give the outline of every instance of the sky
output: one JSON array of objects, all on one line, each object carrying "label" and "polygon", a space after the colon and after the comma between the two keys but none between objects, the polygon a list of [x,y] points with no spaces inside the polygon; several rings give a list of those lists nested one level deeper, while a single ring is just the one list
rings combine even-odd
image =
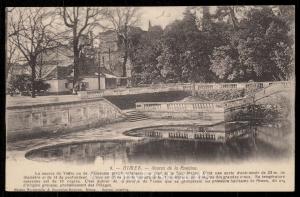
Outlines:
[{"label": "sky", "polygon": [[[171,24],[173,21],[182,19],[183,18],[183,14],[186,8],[186,6],[167,6],[153,7],[149,6],[147,7],[140,7],[139,13],[141,13],[139,22],[140,23],[136,25],[140,27],[147,32],[149,23],[150,20],[152,26],[156,25],[160,25],[163,29],[167,26],[165,25]],[[8,13],[8,20],[18,20],[18,12],[21,12],[21,14],[29,13],[31,12],[31,8],[20,7],[16,9],[14,8],[9,8],[9,10],[13,10],[12,11]],[[64,31],[67,29],[63,23],[63,21],[57,19],[55,23],[57,24],[52,27],[52,30],[56,31]],[[103,28],[97,27],[93,29],[93,33],[97,36],[99,32],[106,31]],[[49,7],[49,11],[50,10],[54,11],[56,9],[52,7]],[[214,7],[210,6],[210,10],[214,10],[216,7]],[[200,10],[201,13],[201,9],[197,9]]]},{"label": "sky", "polygon": [[[163,6],[159,7],[141,7],[140,12],[142,13],[139,26],[144,30],[148,29],[149,20],[151,21],[151,25],[160,25],[163,29],[167,25],[178,19],[179,20],[183,18],[183,14],[185,9],[186,9],[186,6]],[[216,10],[217,6],[209,6],[209,11],[212,15]],[[202,14],[202,13],[201,9],[197,9],[196,14],[197,17],[201,18]],[[201,8],[201,6],[198,7]]]},{"label": "sky", "polygon": [[184,10],[187,7],[177,6],[175,7],[141,7],[140,12],[142,13],[140,21],[140,25],[143,30],[147,30],[148,29],[149,19],[151,22],[152,26],[157,25],[159,25],[163,27],[163,28],[170,23],[176,20],[177,19],[182,19]]},{"label": "sky", "polygon": [[[186,8],[186,6],[166,6],[154,7],[149,6],[147,7],[140,7],[139,14],[140,12],[140,20],[138,26],[140,26],[143,30],[147,30],[148,28],[149,21],[151,21],[152,26],[156,25],[160,25],[162,28],[176,20],[179,20],[183,18],[183,13]],[[210,6],[210,10],[213,10],[217,7],[213,6]],[[14,13],[10,13],[7,15],[14,15]],[[22,9],[26,10],[27,9],[21,8],[18,9]],[[14,17],[10,18],[13,20]]]}]

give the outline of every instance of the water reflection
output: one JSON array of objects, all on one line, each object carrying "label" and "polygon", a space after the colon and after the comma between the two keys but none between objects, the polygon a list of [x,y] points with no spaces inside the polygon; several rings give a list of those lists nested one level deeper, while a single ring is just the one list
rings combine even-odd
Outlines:
[{"label": "water reflection", "polygon": [[124,133],[125,135],[139,137],[174,139],[200,140],[207,142],[215,142],[224,143],[236,137],[239,137],[248,133],[253,130],[250,123],[246,121],[240,121],[238,122],[232,122],[220,123],[215,125],[207,126],[190,125],[174,126],[161,126],[151,127],[140,129],[135,129]]},{"label": "water reflection", "polygon": [[273,159],[278,159],[285,156],[287,151],[287,144],[284,140],[290,132],[289,126],[278,124],[260,125],[243,122],[238,123],[224,123],[210,127],[184,126],[160,127],[135,130],[125,133],[129,135],[141,137],[140,140],[115,140],[74,144],[48,147],[28,152],[25,156],[30,160],[47,162],[56,161],[60,161],[78,163],[96,163],[119,162],[123,164],[130,163],[169,162],[178,163],[203,162],[238,162],[256,158]]}]

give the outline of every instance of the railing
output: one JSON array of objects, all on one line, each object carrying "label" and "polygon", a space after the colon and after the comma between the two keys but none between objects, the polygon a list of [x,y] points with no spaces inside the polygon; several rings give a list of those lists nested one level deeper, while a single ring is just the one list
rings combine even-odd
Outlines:
[{"label": "railing", "polygon": [[221,89],[237,89],[237,84],[221,84]]},{"label": "railing", "polygon": [[246,97],[230,100],[218,102],[137,102],[136,105],[136,109],[140,111],[155,112],[222,112],[227,109],[235,107],[243,106],[248,105],[254,103],[254,97],[250,96]]},{"label": "railing", "polygon": [[86,98],[93,98],[105,96],[113,96],[122,95],[137,94],[148,93],[161,92],[172,91],[177,90],[177,89],[169,87],[155,87],[157,88],[150,87],[147,87],[143,88],[120,88],[114,89],[98,90],[80,91],[78,92],[78,96],[81,98],[85,99]]},{"label": "railing", "polygon": [[[195,87],[195,90],[206,90],[225,89],[237,89],[256,88],[260,88],[267,87],[274,84],[281,84],[285,86],[288,86],[292,83],[289,81],[276,81],[272,82],[257,82],[237,83],[194,83]],[[170,83],[166,84],[160,84],[148,85],[143,84],[143,87],[154,88],[168,87],[171,88],[178,90],[193,90],[193,84],[191,83]]]},{"label": "railing", "polygon": [[197,84],[196,86],[195,84],[195,89],[198,90],[210,90],[214,89],[214,85],[212,84]]},{"label": "railing", "polygon": [[254,97],[255,95],[255,100],[258,100],[270,95],[277,92],[281,92],[280,91],[289,89],[291,87],[291,83],[289,82],[280,83],[276,82],[271,82],[270,81],[269,86],[265,87],[256,93],[255,93]]},{"label": "railing", "polygon": [[224,108],[223,103],[219,102],[137,102],[136,105],[136,109],[140,111],[144,111],[163,112],[203,112],[220,111],[224,111]]},{"label": "railing", "polygon": [[291,87],[291,81],[278,81],[276,82],[260,82],[238,83],[194,83],[196,84],[188,83],[179,83],[157,84],[145,85],[145,83],[142,87],[122,88],[113,89],[99,90],[94,90],[84,91],[78,92],[78,96],[82,98],[92,98],[105,96],[122,95],[134,94],[151,93],[157,92],[174,91],[185,91],[216,90],[240,89],[259,89],[267,87],[271,85],[281,85],[284,87]]}]

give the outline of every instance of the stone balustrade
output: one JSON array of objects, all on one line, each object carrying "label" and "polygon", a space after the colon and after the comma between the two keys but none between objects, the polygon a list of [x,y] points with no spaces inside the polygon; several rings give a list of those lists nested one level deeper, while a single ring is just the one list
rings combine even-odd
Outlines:
[{"label": "stone balustrade", "polygon": [[263,98],[271,94],[273,94],[277,92],[279,92],[283,90],[285,90],[285,91],[291,88],[291,83],[287,82],[281,83],[276,82],[272,82],[272,83],[261,91],[257,92],[255,95],[255,100],[258,100]]},{"label": "stone balustrade", "polygon": [[180,91],[186,91],[190,92],[192,91],[213,90],[240,89],[256,89],[265,88],[271,85],[280,85],[284,87],[291,87],[291,81],[275,81],[273,82],[259,82],[237,83],[193,83],[175,83],[161,84],[141,85],[141,87],[121,88],[101,90],[97,90],[83,91],[78,92],[78,96],[83,99],[101,97],[106,96],[127,95],[134,94],[153,93],[157,92]]},{"label": "stone balustrade", "polygon": [[217,112],[221,112],[225,110],[233,107],[237,107],[252,104],[254,101],[254,97],[248,96],[250,97],[246,97],[230,100],[218,102],[137,102],[136,105],[136,109],[140,111],[153,111],[160,112],[158,111],[165,112]]},{"label": "stone balustrade", "polygon": [[136,105],[136,109],[140,111],[146,111],[165,112],[215,112],[220,112],[224,111],[223,103],[221,102],[137,102]]},{"label": "stone balustrade", "polygon": [[152,118],[160,118],[195,119],[212,120],[227,121],[233,119],[237,113],[241,110],[245,110],[250,105],[254,103],[254,96],[247,96],[245,97],[231,100],[216,102],[136,102],[136,110],[137,110]]}]

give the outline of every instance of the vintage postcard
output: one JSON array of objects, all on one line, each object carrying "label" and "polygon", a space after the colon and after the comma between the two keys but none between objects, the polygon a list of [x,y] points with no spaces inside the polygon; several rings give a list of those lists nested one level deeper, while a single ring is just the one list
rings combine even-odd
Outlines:
[{"label": "vintage postcard", "polygon": [[6,14],[6,145],[6,191],[294,191],[295,165],[295,7],[274,5],[256,6],[233,6],[94,7],[6,7]]}]

